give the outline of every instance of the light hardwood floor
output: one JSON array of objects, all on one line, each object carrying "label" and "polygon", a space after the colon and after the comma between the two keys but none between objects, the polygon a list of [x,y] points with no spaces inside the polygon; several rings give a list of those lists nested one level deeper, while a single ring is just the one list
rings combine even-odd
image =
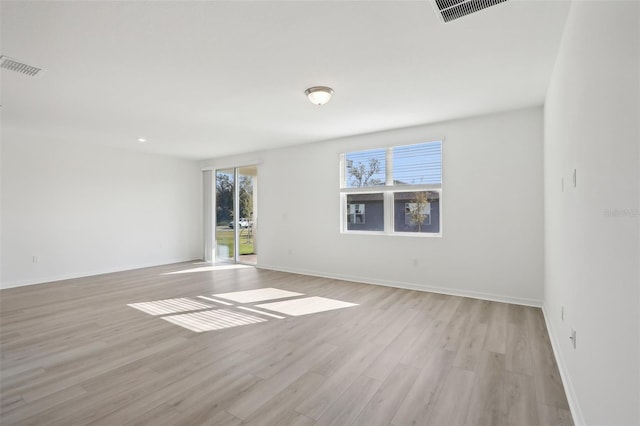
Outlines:
[{"label": "light hardwood floor", "polygon": [[[431,293],[405,290],[247,268],[197,271],[208,265],[190,262],[0,291],[1,396],[0,421],[2,425],[312,425],[572,425],[571,416],[540,309]],[[261,316],[268,321],[219,330],[196,333],[126,305],[135,303],[184,297],[226,308],[196,296],[270,287],[350,302],[359,306],[282,319]]]}]

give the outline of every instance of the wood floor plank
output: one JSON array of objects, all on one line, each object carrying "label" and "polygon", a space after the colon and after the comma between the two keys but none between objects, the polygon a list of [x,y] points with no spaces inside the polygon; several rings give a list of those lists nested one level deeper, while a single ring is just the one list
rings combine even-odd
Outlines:
[{"label": "wood floor plank", "polygon": [[[192,388],[185,392],[177,393],[160,405],[169,408],[180,413],[180,423],[191,424],[208,424],[210,418],[221,417],[226,422],[240,424],[241,420],[224,411],[230,401],[234,400],[239,394],[246,392],[262,380],[254,375],[237,372],[228,375],[211,383],[204,382],[196,388]],[[137,418],[142,422],[148,413],[143,413]],[[109,420],[108,416],[105,420]]]},{"label": "wood floor plank", "polygon": [[395,340],[386,346],[384,350],[380,354],[369,366],[364,372],[365,376],[381,381],[385,381],[389,374],[391,374],[406,353],[406,349],[414,343],[418,336],[414,328],[407,328],[397,336]]},{"label": "wood floor plank", "polygon": [[534,426],[548,423],[541,423],[538,416],[538,409],[537,405],[530,402],[536,400],[534,382],[532,377],[527,375],[508,373],[508,377],[505,390],[506,398],[506,424],[516,426]]},{"label": "wood floor plank", "polygon": [[532,376],[533,372],[532,368],[531,353],[530,346],[526,324],[509,323],[507,326],[506,363],[506,369],[511,372]]},{"label": "wood floor plank", "polygon": [[317,426],[338,426],[353,424],[364,408],[379,389],[382,383],[378,381],[360,374],[348,389],[338,397],[318,419],[316,423]]},{"label": "wood floor plank", "polygon": [[144,417],[132,421],[128,424],[135,426],[140,426],[164,424],[176,424],[182,419],[182,413],[169,406],[161,405],[145,413]]},{"label": "wood floor plank", "polygon": [[243,424],[249,426],[262,426],[266,424],[272,425],[283,424],[287,424],[286,421],[290,416],[295,407],[308,397],[310,393],[326,380],[326,377],[315,373],[306,373],[293,383],[271,399],[260,408],[252,413],[251,415]]},{"label": "wood floor plank", "polygon": [[470,321],[460,343],[459,348],[456,352],[456,357],[453,364],[457,367],[471,371],[475,371],[478,367],[482,355],[484,342],[486,338],[487,328],[487,323],[474,322]]},{"label": "wood floor plank", "polygon": [[503,303],[493,303],[490,307],[490,315],[484,348],[490,351],[503,354],[506,352],[507,336],[507,319],[508,317],[507,304]]},{"label": "wood floor plank", "polygon": [[520,305],[509,304],[507,307],[507,319],[509,324],[521,325],[525,326],[527,319],[527,311],[533,308]]},{"label": "wood floor plank", "polygon": [[280,418],[277,423],[273,423],[271,424],[267,423],[263,423],[262,425],[269,426],[278,426],[282,425],[295,426],[312,426],[315,424],[315,420],[309,418],[295,411],[291,410],[283,414]]},{"label": "wood floor plank", "polygon": [[453,296],[438,295],[438,297],[442,302],[439,307],[435,314],[435,319],[446,322],[450,322],[456,318],[454,318],[459,306],[462,302],[464,298]]},{"label": "wood floor plank", "polygon": [[[161,388],[140,397],[118,409],[96,419],[92,418],[87,419],[93,424],[106,426],[120,424],[128,424],[139,420],[150,411],[160,405],[167,404],[179,409],[184,400],[208,387],[207,385],[212,384],[218,388],[220,392],[226,390],[224,384],[245,384],[243,380],[246,376],[236,372],[247,359],[239,354],[235,354],[229,358],[230,363],[223,369],[204,369],[186,376],[173,383],[171,387]],[[252,385],[261,380],[252,376],[248,378]]]},{"label": "wood floor plank", "polygon": [[[217,407],[204,407],[196,413],[192,413],[188,416],[183,415],[180,419],[180,424],[184,424],[192,426],[198,426],[196,425],[207,426],[213,425],[218,426],[239,426],[243,421],[223,410],[218,410]],[[208,411],[209,408],[212,411]]]},{"label": "wood floor plank", "polygon": [[94,422],[105,424],[125,424],[137,418],[141,410],[145,412],[150,410],[168,400],[175,394],[179,394],[201,383],[215,379],[234,366],[243,363],[248,357],[241,353],[233,353],[223,359],[215,361],[220,369],[207,369],[195,371],[187,375],[177,375],[170,372],[165,376],[159,374],[152,379],[134,384],[128,383],[126,388],[119,386],[94,392],[73,400],[55,410],[47,410],[39,416],[30,417],[27,424],[40,424],[45,420],[48,424],[55,425],[84,424]]},{"label": "wood floor plank", "polygon": [[424,418],[421,423],[427,425],[439,426],[441,425],[456,426],[464,424],[470,401],[476,373],[454,367],[452,367],[448,372],[441,387],[431,400]]},{"label": "wood floor plank", "polygon": [[84,381],[115,370],[130,363],[162,351],[167,348],[175,348],[186,343],[183,338],[176,339],[160,340],[156,346],[142,348],[135,346],[129,349],[127,358],[119,355],[120,347],[112,348],[109,355],[98,356],[84,362],[79,360],[75,363],[71,362],[54,369],[45,370],[45,374],[41,375],[34,379],[20,384],[10,389],[6,389],[7,393],[18,392],[27,400],[34,401],[52,394]]},{"label": "wood floor plank", "polygon": [[440,349],[440,346],[433,343],[441,341],[445,329],[446,323],[438,320],[431,320],[424,323],[424,326],[415,328],[417,336],[411,344],[407,346],[400,360],[401,363],[419,368],[424,366],[426,360],[430,360],[430,354],[435,351]]},{"label": "wood floor plank", "polygon": [[473,300],[473,308],[470,314],[470,321],[473,323],[489,324],[491,320],[493,310],[493,306],[496,302],[485,300]]},{"label": "wood floor plank", "polygon": [[268,379],[258,383],[227,408],[226,411],[240,419],[247,420],[251,414],[271,399],[274,393],[280,392],[290,385],[296,380],[309,371],[319,362],[325,357],[335,350],[335,346],[324,344],[320,344],[313,351],[309,351],[290,364],[288,368],[280,372]]},{"label": "wood floor plank", "polygon": [[296,411],[316,420],[321,416],[336,399],[346,391],[357,378],[379,355],[386,346],[370,342],[361,345],[353,352],[346,356],[343,360],[341,367],[324,382],[311,394],[295,408]]},{"label": "wood floor plank", "polygon": [[355,421],[354,424],[369,425],[389,425],[396,414],[405,395],[411,388],[416,380],[419,371],[415,368],[401,364],[397,364],[397,366],[389,376],[381,385],[379,389],[369,401]]},{"label": "wood floor plank", "polygon": [[573,421],[571,413],[568,409],[560,408],[543,404],[538,404],[537,408],[538,417],[540,425],[551,426],[573,426]]},{"label": "wood floor plank", "polygon": [[438,394],[448,374],[456,355],[455,352],[447,351],[439,348],[431,353],[429,357],[424,359],[424,363],[414,384],[404,397],[391,423],[396,426],[413,425],[421,425],[427,417],[430,405],[433,401],[434,395]]},{"label": "wood floor plank", "polygon": [[[417,311],[412,309],[405,310],[401,309],[396,316],[388,321],[388,323],[374,339],[375,342],[381,344],[389,344],[396,339],[399,334],[406,329],[407,324],[417,315]],[[398,306],[399,310],[400,306]]]},{"label": "wood floor plank", "polygon": [[21,419],[35,415],[64,403],[68,401],[79,397],[88,393],[80,386],[76,385],[76,386],[69,387],[58,392],[51,394],[32,403],[26,403],[13,409],[8,409],[2,413],[2,424],[18,424]]},{"label": "wood floor plank", "polygon": [[[238,362],[222,371],[213,366],[205,370],[215,371],[215,375],[204,381],[197,383],[193,386],[185,386],[184,390],[181,392],[174,388],[173,392],[167,393],[167,397],[163,402],[184,413],[188,413],[194,411],[199,407],[203,405],[211,405],[219,402],[221,407],[226,407],[223,402],[234,400],[238,395],[247,391],[257,384],[264,380],[250,373],[251,369],[246,366],[250,364],[245,357],[244,361]],[[208,374],[208,371],[203,371],[203,375]],[[145,401],[141,401],[142,403],[137,405],[144,405]]]},{"label": "wood floor plank", "polygon": [[483,351],[479,367],[476,371],[476,375],[467,413],[465,425],[491,426],[500,426],[506,424],[506,402],[505,385],[507,378],[504,355],[488,351]]}]

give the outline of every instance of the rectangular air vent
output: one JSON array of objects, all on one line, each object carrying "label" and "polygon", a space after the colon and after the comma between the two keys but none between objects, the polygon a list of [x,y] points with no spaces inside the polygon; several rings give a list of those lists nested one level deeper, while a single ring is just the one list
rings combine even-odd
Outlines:
[{"label": "rectangular air vent", "polygon": [[0,68],[1,68],[21,73],[30,76],[34,76],[38,74],[42,69],[17,61],[6,56],[0,56]]},{"label": "rectangular air vent", "polygon": [[476,12],[481,10],[498,4],[508,0],[432,0],[435,8],[438,14],[445,23]]}]

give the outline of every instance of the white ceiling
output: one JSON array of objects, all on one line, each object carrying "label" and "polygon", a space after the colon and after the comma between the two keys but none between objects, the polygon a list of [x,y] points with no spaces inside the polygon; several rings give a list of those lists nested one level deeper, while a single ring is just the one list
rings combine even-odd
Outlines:
[{"label": "white ceiling", "polygon": [[[201,159],[327,139],[542,104],[570,4],[564,1],[511,0],[445,25],[439,21],[430,1],[230,1],[120,2],[112,1],[42,2],[6,1],[2,1],[2,54],[44,69],[36,78],[2,70],[2,125],[13,129],[54,138],[103,144],[196,159]],[[304,89],[316,85],[328,85],[336,90],[332,100],[323,107],[314,106],[304,97]],[[138,137],[148,138],[147,144],[135,142]]]}]

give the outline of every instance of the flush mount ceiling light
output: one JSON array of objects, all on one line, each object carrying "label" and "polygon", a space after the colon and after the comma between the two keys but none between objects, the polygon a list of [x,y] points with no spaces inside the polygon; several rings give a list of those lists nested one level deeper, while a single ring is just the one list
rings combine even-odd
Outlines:
[{"label": "flush mount ceiling light", "polygon": [[142,137],[138,137],[140,138],[137,138],[137,142],[139,143],[143,143],[147,142],[147,139]]},{"label": "flush mount ceiling light", "polygon": [[315,86],[305,90],[305,93],[309,99],[313,104],[320,105],[324,105],[330,100],[331,96],[334,92],[334,90],[328,87],[324,86]]}]

